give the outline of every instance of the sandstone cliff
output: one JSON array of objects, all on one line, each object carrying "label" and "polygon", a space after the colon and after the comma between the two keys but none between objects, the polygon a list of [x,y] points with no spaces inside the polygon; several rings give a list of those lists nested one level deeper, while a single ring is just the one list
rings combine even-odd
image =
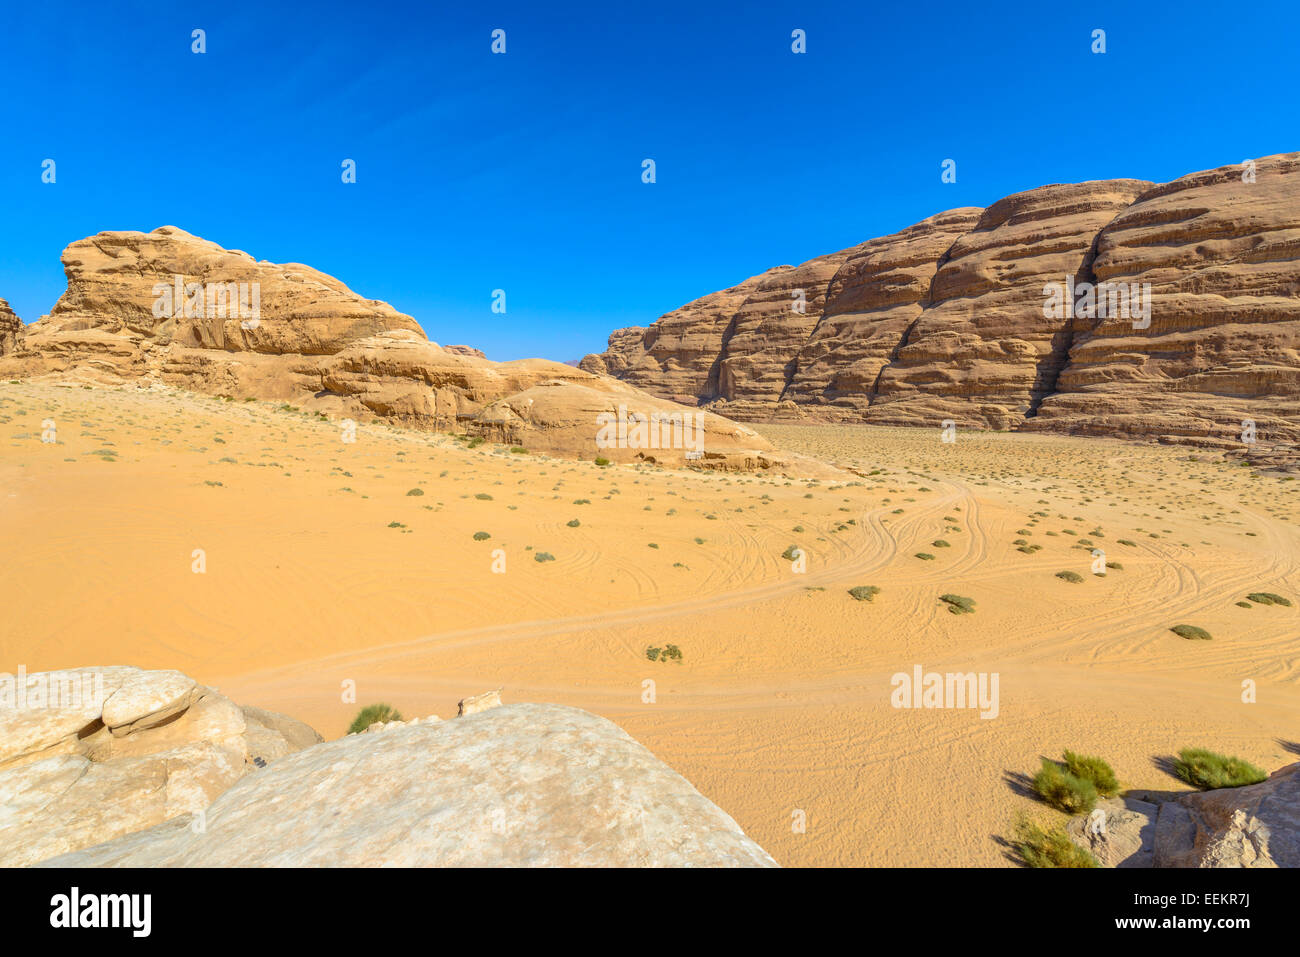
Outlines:
[{"label": "sandstone cliff", "polygon": [[[362,298],[336,279],[305,266],[258,261],[170,226],[147,232],[106,232],[71,244],[62,256],[69,287],[48,316],[12,335],[5,310],[0,311],[0,374],[7,378],[50,376],[107,383],[164,384],[215,395],[285,401],[306,409],[363,422],[377,418],[408,427],[470,434],[546,453],[700,468],[743,469],[779,467],[787,461],[750,428],[643,392],[632,385],[556,362],[535,359],[495,364],[469,346],[441,346],[428,340],[417,322],[383,302]],[[668,423],[645,440],[601,445],[601,422],[639,418]],[[678,441],[674,429],[689,422],[689,440]]]},{"label": "sandstone cliff", "polygon": [[[669,313],[648,326],[617,330],[604,353],[584,358],[582,368],[620,378],[652,393],[749,421],[797,419],[938,427],[945,418],[972,428],[1032,428],[1241,447],[1244,421],[1266,447],[1291,447],[1300,440],[1300,154],[1286,154],[1190,175],[1163,185],[1128,179],[1047,186],[1003,198],[985,210],[956,208],[886,237],[794,267],[781,266]],[[1065,309],[1051,309],[1052,286],[1071,291]],[[789,293],[803,286],[808,312],[795,311]],[[1086,292],[1100,283],[1113,284],[1107,296]]]}]

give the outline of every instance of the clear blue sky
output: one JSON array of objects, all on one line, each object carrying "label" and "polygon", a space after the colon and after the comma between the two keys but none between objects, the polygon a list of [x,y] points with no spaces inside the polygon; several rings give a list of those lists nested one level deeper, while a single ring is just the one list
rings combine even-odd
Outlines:
[{"label": "clear blue sky", "polygon": [[[496,360],[535,355],[568,360],[602,348],[610,329],[640,323],[773,265],[797,262],[891,232],[945,208],[980,204],[1045,183],[1128,176],[1155,180],[1300,147],[1296,0],[1242,3],[746,3],[723,10],[701,2],[440,4],[436,3],[7,3],[1,15],[0,292],[28,322],[50,309],[65,286],[58,255],[67,243],[99,231],[176,226],[265,260],[306,262],[415,317],[436,342],[475,344]],[[207,30],[207,54],[190,53],[192,29]],[[507,30],[507,54],[490,53],[490,32]],[[1092,29],[1106,29],[1107,53],[1090,53]],[[957,184],[941,184],[940,163],[957,160]],[[358,162],[356,185],[339,181],[344,158]],[[41,161],[57,161],[57,184],[41,184]],[[641,183],[642,159],[657,161],[657,184]],[[807,54],[790,52],[794,28],[807,30]],[[507,292],[505,316],[489,311],[494,288]]]}]

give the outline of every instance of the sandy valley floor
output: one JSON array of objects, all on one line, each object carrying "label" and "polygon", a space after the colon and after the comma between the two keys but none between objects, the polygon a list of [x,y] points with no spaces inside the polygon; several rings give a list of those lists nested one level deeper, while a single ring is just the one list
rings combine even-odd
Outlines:
[{"label": "sandy valley floor", "polygon": [[[1178,789],[1163,760],[1186,745],[1231,752],[1273,771],[1300,752],[1300,508],[1295,483],[1183,449],[1012,434],[961,435],[949,445],[935,432],[850,427],[760,427],[776,444],[856,470],[848,483],[597,466],[366,424],[345,444],[338,424],[264,402],[229,402],[177,392],[0,383],[0,672],[116,663],[183,670],[242,702],[294,714],[330,737],[342,734],[360,705],[385,700],[407,715],[454,714],[458,698],[502,686],[505,701],[555,701],[609,716],[717,803],[784,865],[1008,865],[1001,839],[1020,810],[1047,821],[1055,814],[1020,794],[1015,778],[1067,746],[1105,756],[1130,788]],[[998,673],[999,715],[986,721],[974,710],[904,710],[890,706],[891,676],[913,670]],[[1235,604],[1261,590],[1292,598],[1293,607]],[[1205,627],[1213,641],[1188,641],[1168,631],[1179,622]],[[940,594],[973,598],[975,614],[949,614]],[[682,662],[648,661],[647,646],[679,646]],[[1091,575],[1094,546],[1121,567]],[[854,601],[847,589],[864,584],[882,589],[872,602]],[[790,544],[807,552],[806,572],[781,557]],[[54,420],[57,442],[40,441],[45,419]],[[1244,680],[1255,682],[1257,702],[1242,702]],[[356,682],[357,704],[343,701],[343,683]],[[493,573],[495,549],[504,550],[505,573]],[[643,701],[645,679],[654,680],[655,702]]]}]

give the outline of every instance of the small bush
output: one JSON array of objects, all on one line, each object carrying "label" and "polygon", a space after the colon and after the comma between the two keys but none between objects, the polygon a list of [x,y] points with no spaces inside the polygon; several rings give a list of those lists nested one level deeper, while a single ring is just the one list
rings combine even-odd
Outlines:
[{"label": "small bush", "polygon": [[1071,774],[1054,761],[1044,758],[1039,769],[1032,782],[1033,788],[1048,805],[1070,814],[1088,813],[1094,807],[1098,796],[1097,788],[1091,781]]},{"label": "small bush", "polygon": [[473,534],[473,539],[476,541],[483,541],[487,540],[491,537],[490,534],[484,531],[478,531]]},{"label": "small bush", "polygon": [[1184,639],[1193,640],[1212,640],[1212,636],[1202,628],[1185,624],[1180,624],[1172,627],[1170,630]]},{"label": "small bush", "polygon": [[1017,824],[1014,845],[1024,863],[1030,868],[1097,868],[1101,866],[1094,855],[1074,843],[1060,826],[1049,831],[1032,822],[1023,821]]},{"label": "small bush", "polygon": [[1136,543],[1130,540],[1126,539],[1117,539],[1117,542],[1120,544],[1131,547],[1136,547]]},{"label": "small bush", "polygon": [[522,447],[510,447],[510,453],[515,454],[526,454],[527,450]]},{"label": "small bush", "polygon": [[476,493],[475,499],[485,501],[492,501],[493,497],[487,493]]},{"label": "small bush", "polygon": [[1175,763],[1175,772],[1180,779],[1199,788],[1208,789],[1246,786],[1267,780],[1267,773],[1239,758],[1226,756],[1204,749],[1184,749],[1179,752],[1178,759]]},{"label": "small bush", "polygon": [[797,557],[796,552],[802,551],[795,545],[791,543],[782,554],[782,559],[789,561],[794,561]]},{"label": "small bush", "polygon": [[947,604],[949,612],[956,614],[971,614],[975,612],[975,601],[970,598],[953,594],[946,594],[939,596],[939,600]]},{"label": "small bush", "polygon": [[859,601],[865,601],[869,602],[873,600],[875,595],[879,593],[881,589],[876,586],[856,586],[847,591],[853,598]]},{"label": "small bush", "polygon": [[1291,601],[1281,596],[1271,593],[1252,593],[1246,596],[1249,601],[1265,605],[1279,605],[1287,607],[1291,606]]},{"label": "small bush", "polygon": [[422,496],[425,494],[423,490],[419,488],[412,488],[405,494],[408,496]]},{"label": "small bush", "polygon": [[555,561],[555,557],[551,554],[547,552],[537,552],[534,556],[536,562],[543,563],[541,562]]},{"label": "small bush", "polygon": [[1060,571],[1055,574],[1055,577],[1070,583],[1081,583],[1083,580],[1082,576],[1072,571],[1066,570],[1064,571]]},{"label": "small bush", "polygon": [[944,548],[950,547],[950,543],[945,540],[940,539],[934,541],[931,543],[933,547]]},{"label": "small bush", "polygon": [[931,554],[921,552],[923,553],[916,553],[914,557],[923,560],[929,561],[934,560],[935,556]]},{"label": "small bush", "polygon": [[400,721],[404,720],[397,710],[386,704],[380,703],[364,707],[359,712],[348,729],[347,734],[353,734],[363,732],[372,724],[380,722]]},{"label": "small bush", "polygon": [[406,526],[402,523],[395,521],[388,523],[388,528],[405,528]]},{"label": "small bush", "polygon": [[567,527],[575,528],[580,526],[580,520],[576,519],[572,519],[566,523]]},{"label": "small bush", "polygon": [[610,465],[610,460],[606,458],[602,457],[597,457],[594,461],[597,466],[601,467],[605,467]]},{"label": "small bush", "polygon": [[1082,755],[1065,749],[1063,755],[1067,772],[1080,779],[1090,781],[1102,797],[1111,797],[1119,792],[1119,783],[1112,769],[1107,762],[1097,757]]}]

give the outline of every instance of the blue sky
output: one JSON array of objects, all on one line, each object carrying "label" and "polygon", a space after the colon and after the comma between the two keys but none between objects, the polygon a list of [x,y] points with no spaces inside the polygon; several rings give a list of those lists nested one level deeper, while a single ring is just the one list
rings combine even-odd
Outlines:
[{"label": "blue sky", "polygon": [[[0,293],[27,322],[50,309],[66,285],[58,256],[67,243],[97,232],[173,225],[264,260],[305,262],[415,317],[434,341],[476,345],[496,360],[538,355],[564,360],[601,349],[611,329],[640,323],[771,266],[797,262],[891,232],[948,207],[987,204],[1008,193],[1053,182],[1128,176],[1163,181],[1197,170],[1300,148],[1296,84],[1297,3],[1289,2],[1136,4],[748,3],[729,8],[656,1],[630,4],[485,3],[448,11],[435,3],[10,3],[1,15]],[[494,28],[506,29],[507,54],[489,52]],[[791,53],[791,30],[806,30],[807,54]],[[207,30],[207,53],[190,53],[194,28]],[[340,182],[345,157],[357,161],[357,184]],[[490,312],[495,288],[507,290],[507,314]],[[640,182],[644,158],[657,162],[657,183]],[[957,160],[957,183],[941,183],[940,165]],[[1095,28],[1106,30],[1106,54],[1089,51]],[[57,162],[57,183],[40,182],[45,158]]]}]

